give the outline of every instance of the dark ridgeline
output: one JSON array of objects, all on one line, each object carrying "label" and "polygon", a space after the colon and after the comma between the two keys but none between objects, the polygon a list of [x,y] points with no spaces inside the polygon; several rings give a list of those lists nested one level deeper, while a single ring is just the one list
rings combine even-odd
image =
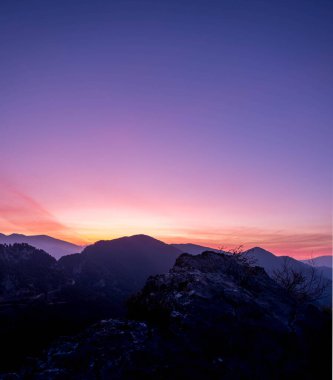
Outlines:
[{"label": "dark ridgeline", "polygon": [[12,245],[0,245],[0,295],[1,299],[7,301],[20,302],[28,297],[32,298],[38,296],[46,296],[50,290],[56,289],[63,284],[64,278],[61,272],[57,267],[58,265],[56,259],[42,250],[37,249],[27,244],[14,244]]},{"label": "dark ridgeline", "polygon": [[125,297],[139,290],[144,284],[148,276],[166,272],[170,269],[181,252],[177,249],[160,241],[145,235],[135,235],[133,236],[120,238],[109,241],[100,241],[92,245],[85,248],[82,253],[63,257],[59,261],[59,266],[66,274],[70,278],[74,280],[76,287],[83,288],[87,291],[93,291],[96,289],[99,294],[103,293],[108,297]]},{"label": "dark ridgeline", "polygon": [[[186,254],[179,255],[176,249],[147,236],[139,235],[131,237],[99,242],[86,248],[82,254],[66,256],[57,262],[45,253],[25,245],[1,248],[1,301],[0,310],[2,342],[6,349],[2,358],[2,371],[15,371],[18,379],[168,379],[187,378],[200,379],[311,379],[320,375],[322,379],[330,379],[331,361],[331,314],[329,309],[323,309],[307,303],[299,304],[260,267],[252,267],[232,256],[207,251],[197,256]],[[18,276],[26,266],[25,260],[35,260],[40,259],[39,270],[25,277]],[[48,288],[31,280],[44,269],[51,281]],[[26,356],[39,356],[39,360],[19,360]],[[42,351],[54,338],[58,338],[42,355]],[[120,305],[127,299],[128,313]],[[85,330],[89,324],[101,321]],[[59,339],[63,334],[72,336]],[[172,269],[167,273],[178,257]]]},{"label": "dark ridgeline", "polygon": [[45,252],[25,244],[16,244],[12,245],[0,245],[0,340],[3,348],[0,363],[0,371],[17,365],[26,354],[34,354],[52,338],[58,335],[57,323],[61,323],[54,314],[55,309],[51,300],[56,292],[67,282],[63,274],[58,268],[57,262],[54,258]]},{"label": "dark ridgeline", "polygon": [[86,248],[82,254],[75,254],[63,257],[58,262],[50,255],[26,244],[0,245],[0,339],[5,347],[0,364],[0,371],[14,368],[26,354],[35,354],[50,341],[60,335],[73,334],[92,323],[104,318],[125,316],[125,302],[128,297],[141,289],[149,275],[167,272],[171,268],[180,252],[175,248],[148,236],[138,235],[107,241],[100,241]]},{"label": "dark ridgeline", "polygon": [[[250,258],[254,259],[256,265],[263,267],[270,276],[274,271],[280,269],[283,265],[285,260],[289,261],[288,262],[288,266],[292,267],[294,270],[303,272],[305,273],[311,271],[310,260],[306,261],[300,261],[288,256],[276,256],[270,252],[266,250],[259,247],[254,247],[247,251],[246,250],[246,255]],[[332,271],[330,267],[326,266],[318,265],[314,265],[315,268],[318,274],[330,280],[332,279]],[[316,263],[315,259],[313,263]]]}]

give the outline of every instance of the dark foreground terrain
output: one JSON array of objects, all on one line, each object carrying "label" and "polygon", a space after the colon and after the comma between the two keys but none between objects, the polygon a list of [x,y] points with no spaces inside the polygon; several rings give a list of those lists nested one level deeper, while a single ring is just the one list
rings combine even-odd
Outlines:
[{"label": "dark foreground terrain", "polygon": [[[106,290],[103,282],[96,285],[96,270],[92,271],[93,282],[88,281],[88,270],[86,270],[80,287],[75,287],[84,266],[77,265],[66,272],[58,263],[44,252],[25,245],[2,247],[1,287],[8,300],[3,295],[0,312],[3,353],[1,360],[2,379],[178,379],[182,378],[205,379],[331,379],[331,310],[304,303],[298,303],[259,267],[252,267],[232,256],[210,252],[205,252],[196,256],[184,254],[178,257],[172,269],[167,273],[150,277],[141,290],[128,298],[128,291],[120,294],[128,299],[126,311],[118,306],[120,281],[116,283],[116,298],[112,297],[112,288],[110,279]],[[15,264],[15,256],[24,252],[25,266]]]}]

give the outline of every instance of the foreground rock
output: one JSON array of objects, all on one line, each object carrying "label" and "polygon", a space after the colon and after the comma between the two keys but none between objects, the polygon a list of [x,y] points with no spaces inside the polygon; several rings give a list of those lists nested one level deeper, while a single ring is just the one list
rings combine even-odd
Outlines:
[{"label": "foreground rock", "polygon": [[202,374],[211,367],[210,363],[218,363],[219,367],[212,376],[227,378],[266,379],[310,378],[321,370],[324,378],[330,378],[331,360],[331,339],[330,312],[324,312],[312,305],[296,306],[293,299],[259,267],[253,267],[239,263],[237,258],[209,252],[196,256],[184,254],[178,258],[174,267],[168,274],[151,277],[142,291],[132,299],[130,305],[131,317],[143,319],[162,326],[183,341],[188,341],[190,350],[198,351],[197,357],[193,364],[200,371],[200,362],[204,369]]},{"label": "foreground rock", "polygon": [[197,256],[181,255],[173,268],[168,274],[151,277],[141,292],[132,298],[129,303],[130,320],[110,320],[99,323],[75,338],[63,339],[48,349],[43,358],[28,365],[16,376],[23,379],[177,379],[183,378],[200,379],[312,379],[319,375],[321,379],[329,379],[331,372],[331,322],[329,313],[321,311],[312,305],[295,306],[293,300],[260,268],[241,265],[235,258],[210,252],[206,252]]}]

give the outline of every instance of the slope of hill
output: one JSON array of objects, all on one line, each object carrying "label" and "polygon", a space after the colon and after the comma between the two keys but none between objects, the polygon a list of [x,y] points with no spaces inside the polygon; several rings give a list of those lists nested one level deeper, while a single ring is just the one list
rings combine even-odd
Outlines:
[{"label": "slope of hill", "polygon": [[171,245],[179,250],[183,253],[188,253],[194,255],[200,254],[205,251],[220,252],[220,250],[215,249],[208,247],[203,246],[189,243],[184,243],[186,244],[171,244]]},{"label": "slope of hill", "polygon": [[57,287],[62,283],[63,279],[60,273],[56,268],[57,264],[56,260],[51,256],[42,250],[37,249],[27,244],[16,244],[12,245],[0,245],[0,301],[16,300],[39,295]]},{"label": "slope of hill", "polygon": [[[307,263],[304,263],[293,258],[288,256],[276,256],[272,253],[266,250],[259,247],[255,247],[246,251],[246,255],[254,260],[255,264],[264,268],[269,275],[273,274],[273,272],[281,268],[286,259],[289,266],[296,270],[303,272],[307,272],[311,269]],[[326,267],[317,267],[318,273],[322,273],[324,277],[331,280],[332,278],[332,273],[330,269]]]},{"label": "slope of hill", "polygon": [[64,270],[68,277],[72,278],[75,282],[75,286],[90,292],[97,292],[106,296],[110,299],[123,299],[130,294],[138,290],[142,287],[148,276],[167,272],[172,266],[177,258],[181,253],[178,249],[146,235],[133,235],[135,236],[125,237],[108,241],[99,241],[92,245],[85,248],[82,253],[63,257],[59,261],[59,266]]},{"label": "slope of hill", "polygon": [[167,272],[173,265],[180,253],[177,249],[150,237],[140,235],[107,241],[102,241],[86,248],[82,254],[75,254],[62,257],[58,262],[52,257],[44,252],[24,244],[16,244],[12,246],[0,246],[0,340],[6,349],[0,362],[0,370],[15,368],[26,355],[36,354],[58,336],[74,334],[93,323],[106,318],[123,316],[126,310],[125,303],[127,297],[141,288],[149,275]]},{"label": "slope of hill", "polygon": [[17,244],[9,245],[0,245],[0,340],[3,348],[0,363],[0,370],[17,365],[27,354],[31,354],[48,343],[61,332],[65,334],[68,324],[64,312],[62,304],[56,305],[54,293],[63,286],[66,282],[62,272],[57,269],[57,260],[45,252],[27,244]]},{"label": "slope of hill", "polygon": [[57,259],[65,255],[82,252],[83,247],[61,240],[45,235],[31,235],[31,236],[20,234],[14,234],[8,235],[0,234],[0,244],[6,244],[25,243],[45,251]]},{"label": "slope of hill", "polygon": [[[270,252],[259,247],[255,247],[245,252],[245,255],[250,258],[253,264],[264,268],[269,276],[274,277],[275,271],[281,271],[285,265],[292,270],[303,274],[309,278],[313,275],[313,268],[309,265],[287,256],[276,256]],[[330,268],[324,267],[314,267],[316,277],[324,284],[325,284],[325,290],[318,302],[323,305],[330,306],[332,305],[332,272]]]},{"label": "slope of hill", "polygon": [[311,265],[318,267],[325,267],[332,268],[332,256],[327,255],[325,256],[319,256],[315,258],[307,260],[302,260],[302,262],[306,264]]}]

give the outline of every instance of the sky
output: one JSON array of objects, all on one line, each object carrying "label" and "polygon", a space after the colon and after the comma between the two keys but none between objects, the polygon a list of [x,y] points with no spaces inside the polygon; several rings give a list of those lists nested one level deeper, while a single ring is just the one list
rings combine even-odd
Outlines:
[{"label": "sky", "polygon": [[278,254],[304,258],[332,253],[332,176],[333,22],[333,6],[331,1],[251,1],[245,0],[193,1],[29,0],[1,0],[0,8],[0,233],[46,234],[81,244],[144,232],[167,242],[189,242],[219,247],[259,245]]}]

